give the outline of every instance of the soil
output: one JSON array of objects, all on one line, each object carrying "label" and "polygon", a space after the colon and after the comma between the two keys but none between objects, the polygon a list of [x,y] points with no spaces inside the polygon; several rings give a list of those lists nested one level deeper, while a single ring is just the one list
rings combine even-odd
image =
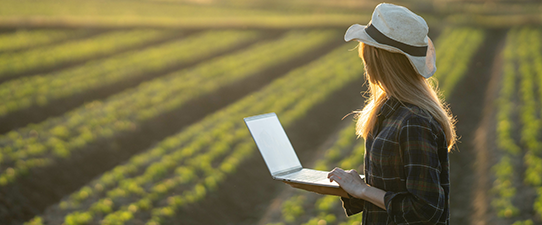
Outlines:
[{"label": "soil", "polygon": [[[487,187],[482,186],[488,182],[479,178],[488,176],[487,169],[478,172],[476,168],[488,168],[487,161],[480,149],[485,147],[477,144],[476,134],[485,131],[477,131],[478,127],[486,128],[483,118],[490,116],[483,108],[491,107],[493,102],[487,102],[486,95],[493,73],[493,64],[495,60],[495,56],[500,52],[505,35],[506,30],[488,30],[486,36],[484,43],[474,57],[465,78],[459,83],[449,99],[449,103],[453,113],[457,118],[457,134],[460,138],[457,148],[450,153],[451,181],[451,192],[450,196],[451,218],[452,224],[470,224],[475,221],[478,224],[487,224],[486,214],[488,205],[480,206],[480,203],[487,202],[487,197],[482,195],[477,195],[477,188],[484,188],[487,192]],[[483,173],[480,175],[476,172]]]},{"label": "soil", "polygon": [[[495,144],[496,130],[495,118],[496,114],[495,109],[495,101],[497,98],[502,75],[500,66],[502,62],[502,54],[495,54],[494,62],[491,71],[491,76],[485,96],[483,113],[481,122],[475,132],[474,141],[475,144],[474,149],[476,153],[476,162],[474,165],[475,177],[479,178],[476,180],[475,187],[472,191],[473,201],[473,212],[471,216],[471,224],[479,225],[492,224],[496,223],[489,223],[492,217],[490,214],[490,197],[488,191],[492,185],[490,181],[492,180],[489,175],[492,174],[490,170],[491,166],[495,164],[497,159],[494,153],[496,148]],[[505,42],[501,40],[497,48],[501,51]]]}]

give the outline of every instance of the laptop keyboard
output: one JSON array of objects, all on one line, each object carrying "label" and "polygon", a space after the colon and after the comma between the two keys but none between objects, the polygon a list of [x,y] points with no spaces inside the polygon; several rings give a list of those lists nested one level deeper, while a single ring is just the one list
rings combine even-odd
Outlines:
[{"label": "laptop keyboard", "polygon": [[304,181],[312,182],[316,182],[321,181],[327,179],[327,176],[328,172],[324,171],[308,170],[304,169],[300,171],[295,173],[282,176],[281,177],[286,179]]}]

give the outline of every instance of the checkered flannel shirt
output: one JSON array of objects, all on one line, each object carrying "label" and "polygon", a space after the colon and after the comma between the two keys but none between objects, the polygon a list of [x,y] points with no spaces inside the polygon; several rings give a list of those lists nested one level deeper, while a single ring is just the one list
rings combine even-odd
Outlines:
[{"label": "checkered flannel shirt", "polygon": [[364,171],[366,184],[386,191],[384,198],[386,211],[367,201],[351,197],[342,199],[346,214],[349,216],[363,211],[362,225],[444,224],[449,225],[449,192],[450,188],[449,179],[449,161],[445,134],[438,122],[434,120],[430,114],[414,105],[400,102],[395,97],[390,97],[381,108],[373,131],[366,141],[365,167]]}]

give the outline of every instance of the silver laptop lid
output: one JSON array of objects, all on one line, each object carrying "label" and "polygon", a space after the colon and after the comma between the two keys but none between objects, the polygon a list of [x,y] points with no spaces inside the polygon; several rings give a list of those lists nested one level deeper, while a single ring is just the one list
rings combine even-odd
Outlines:
[{"label": "silver laptop lid", "polygon": [[302,168],[301,164],[276,114],[274,113],[269,113],[245,118],[243,118],[272,176],[291,170],[297,170]]}]

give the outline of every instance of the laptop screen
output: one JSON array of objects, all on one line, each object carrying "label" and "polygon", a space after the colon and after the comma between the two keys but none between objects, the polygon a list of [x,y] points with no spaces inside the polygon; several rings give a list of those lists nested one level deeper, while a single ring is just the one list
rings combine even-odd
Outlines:
[{"label": "laptop screen", "polygon": [[275,113],[266,114],[250,117],[244,119],[247,126],[257,146],[261,153],[268,168],[273,176],[279,173],[294,169],[302,168],[301,164],[286,134]]}]

